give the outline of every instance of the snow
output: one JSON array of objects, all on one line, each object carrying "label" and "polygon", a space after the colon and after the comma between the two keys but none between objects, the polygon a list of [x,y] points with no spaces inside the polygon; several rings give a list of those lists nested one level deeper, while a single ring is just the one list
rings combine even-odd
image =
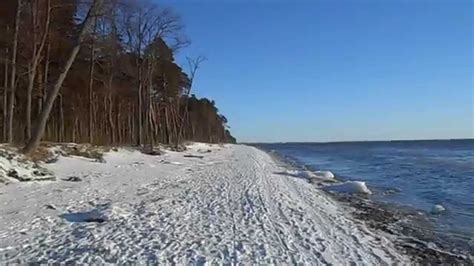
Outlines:
[{"label": "snow", "polygon": [[[163,155],[152,156],[124,148],[105,154],[105,163],[99,163],[77,157],[60,157],[58,162],[46,165],[58,177],[56,182],[21,182],[0,186],[0,264],[34,262],[44,263],[69,262],[93,264],[105,263],[218,264],[358,264],[364,265],[397,264],[409,264],[409,259],[397,251],[390,236],[371,230],[350,216],[349,210],[305,179],[283,174],[278,174],[288,170],[269,155],[253,147],[241,145],[222,145],[194,144],[184,153],[168,151]],[[75,175],[83,181],[75,182],[64,181]],[[204,158],[184,157],[186,155],[202,155]]]},{"label": "snow", "polygon": [[373,194],[367,186],[365,182],[361,181],[346,181],[346,182],[338,184],[331,185],[326,187],[326,189],[333,191],[346,193],[353,194],[359,193],[360,194]]},{"label": "snow", "polygon": [[0,183],[14,183],[22,181],[33,181],[50,180],[54,179],[54,175],[39,165],[27,160],[25,157],[14,150],[10,148],[0,147]]},{"label": "snow", "polygon": [[306,170],[304,171],[299,171],[298,175],[303,178],[305,178],[309,179],[315,176],[314,175],[311,171],[306,171]]}]

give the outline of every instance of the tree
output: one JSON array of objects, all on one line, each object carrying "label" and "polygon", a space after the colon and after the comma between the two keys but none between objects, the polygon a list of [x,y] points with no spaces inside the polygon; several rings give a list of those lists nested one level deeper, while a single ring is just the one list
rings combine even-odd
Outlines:
[{"label": "tree", "polygon": [[[31,58],[28,64],[28,82],[27,91],[26,114],[26,137],[28,140],[31,136],[31,126],[32,104],[32,96],[35,80],[37,74],[37,70],[47,39],[49,32],[50,21],[51,5],[51,0],[47,0],[43,1],[30,1],[31,22],[31,26],[33,29],[31,42],[32,46]],[[40,16],[41,3],[44,3],[44,24],[41,30]]]},{"label": "tree", "polygon": [[[150,79],[153,74],[154,64],[147,64],[147,52],[156,51],[153,49],[149,49],[156,41],[161,39],[170,38],[178,42],[182,41],[177,33],[182,27],[178,17],[173,14],[169,9],[161,9],[150,2],[144,1],[140,2],[132,1],[127,1],[120,12],[122,16],[122,28],[127,40],[127,48],[133,55],[135,59],[135,63],[137,82],[137,117],[136,122],[138,130],[137,129],[136,145],[142,145],[144,136],[143,131],[143,126],[145,121],[143,115],[146,111],[143,104],[144,99],[147,100],[149,95],[144,95],[145,79]],[[148,65],[148,72],[144,71]],[[148,74],[149,77],[144,76]]]},{"label": "tree", "polygon": [[21,9],[23,8],[22,0],[17,0],[16,14],[15,19],[15,25],[13,38],[12,51],[10,84],[10,91],[8,103],[9,103],[8,108],[8,142],[11,143],[13,142],[13,126],[14,106],[16,86],[16,80],[17,60],[18,36],[19,32],[20,24]]},{"label": "tree", "polygon": [[[186,92],[186,98],[189,98],[189,96],[191,92],[192,86],[195,76],[196,73],[200,65],[205,59],[205,58],[201,56],[194,59],[188,58],[187,59],[190,71],[189,87]],[[178,146],[180,142],[182,137],[183,129],[187,116],[188,111],[188,107],[189,101],[186,101],[185,104],[184,113],[181,119],[181,123],[179,129],[177,140],[175,145]]]},{"label": "tree", "polygon": [[66,77],[80,49],[86,34],[97,18],[98,15],[103,3],[103,0],[94,0],[84,21],[79,31],[78,37],[66,63],[63,68],[52,91],[48,94],[43,108],[37,121],[34,133],[28,142],[24,149],[24,153],[29,153],[33,151],[38,147],[45,130],[47,120],[50,114],[53,104]]},{"label": "tree", "polygon": [[8,125],[9,105],[8,107],[9,89],[10,85],[9,80],[9,71],[11,60],[11,56],[12,40],[11,42],[12,35],[11,30],[14,26],[15,15],[17,10],[17,0],[6,0],[0,2],[0,61],[3,67],[3,89],[2,87],[3,95],[2,109],[3,117],[3,121],[2,125],[3,129],[3,140],[8,142]]},{"label": "tree", "polygon": [[[228,130],[226,119],[218,113],[213,101],[189,96],[197,67],[191,67],[188,74],[175,60],[176,54],[189,43],[182,33],[180,19],[170,10],[145,0],[103,0],[100,17],[95,10],[96,2],[77,0],[21,0],[22,8],[18,9],[18,0],[5,0],[0,2],[0,80],[3,85],[2,122],[4,141],[8,141],[8,134],[11,129],[11,142],[26,142],[25,152],[33,151],[41,139],[46,141],[89,142],[104,145],[112,144],[165,143],[176,146],[186,140],[221,142],[234,141]],[[14,42],[16,24],[21,31],[29,30],[31,34],[17,34]],[[17,56],[12,60],[15,42]],[[12,80],[13,61],[15,62],[15,74]],[[10,103],[14,103],[13,111],[9,112]],[[9,127],[10,118],[15,122]]]}]

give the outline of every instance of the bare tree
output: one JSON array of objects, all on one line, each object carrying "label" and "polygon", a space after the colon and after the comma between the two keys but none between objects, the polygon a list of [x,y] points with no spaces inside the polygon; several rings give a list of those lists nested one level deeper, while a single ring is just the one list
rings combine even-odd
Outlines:
[{"label": "bare tree", "polygon": [[[126,37],[128,50],[134,54],[137,79],[137,112],[138,118],[136,119],[137,129],[137,135],[136,139],[137,145],[143,144],[144,135],[143,125],[149,120],[147,115],[144,116],[150,109],[147,103],[150,96],[150,87],[145,95],[146,79],[146,75],[153,75],[153,64],[147,64],[147,51],[150,51],[149,47],[158,39],[164,39],[168,38],[178,40],[179,33],[182,27],[179,17],[173,14],[170,9],[160,9],[157,5],[150,2],[138,2],[129,0],[126,5],[122,6],[121,15],[122,13],[122,27],[123,33]],[[148,65],[148,69],[145,69]]]},{"label": "bare tree", "polygon": [[29,153],[33,151],[38,147],[45,130],[46,124],[55,100],[56,99],[64,81],[80,49],[86,35],[95,21],[103,4],[104,0],[94,0],[81,26],[76,40],[68,59],[61,72],[54,86],[47,96],[42,110],[38,119],[32,136],[23,150],[25,153]]},{"label": "bare tree", "polygon": [[[187,60],[190,73],[189,74],[189,86],[186,92],[186,99],[188,99],[191,92],[192,87],[195,76],[196,73],[199,68],[200,64],[205,61],[205,58],[201,56],[198,57],[193,59],[188,57]],[[186,100],[185,106],[184,109],[184,113],[182,117],[176,142],[176,147],[178,146],[181,141],[184,126],[187,115],[188,110],[189,100]]]},{"label": "bare tree", "polygon": [[51,4],[50,0],[46,0],[45,7],[45,18],[44,25],[39,41],[37,35],[39,35],[38,30],[40,27],[39,10],[42,8],[37,4],[42,3],[37,1],[32,1],[30,4],[32,16],[32,22],[31,24],[33,28],[32,37],[32,56],[28,65],[29,70],[28,73],[27,99],[26,108],[26,136],[28,140],[31,136],[31,132],[32,96],[33,89],[38,67],[46,42],[49,31],[50,23]]},{"label": "bare tree", "polygon": [[12,49],[11,69],[10,78],[10,89],[8,111],[8,142],[13,143],[13,121],[15,101],[16,81],[17,60],[18,48],[18,38],[19,32],[21,11],[23,7],[22,0],[17,0],[17,7],[15,19],[15,25],[13,38]]}]

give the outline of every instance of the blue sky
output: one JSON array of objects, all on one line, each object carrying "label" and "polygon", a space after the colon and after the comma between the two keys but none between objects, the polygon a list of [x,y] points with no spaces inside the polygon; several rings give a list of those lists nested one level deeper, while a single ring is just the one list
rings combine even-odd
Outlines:
[{"label": "blue sky", "polygon": [[474,50],[473,35],[474,7],[472,1],[295,1],[179,1],[166,0],[164,4],[172,7],[181,15],[186,27],[185,31],[193,43],[178,57],[203,55],[208,59],[199,70],[193,90],[198,96],[214,98],[220,111],[228,118],[232,133],[242,142],[383,140],[402,139],[461,138],[474,137],[474,90],[473,86]]}]

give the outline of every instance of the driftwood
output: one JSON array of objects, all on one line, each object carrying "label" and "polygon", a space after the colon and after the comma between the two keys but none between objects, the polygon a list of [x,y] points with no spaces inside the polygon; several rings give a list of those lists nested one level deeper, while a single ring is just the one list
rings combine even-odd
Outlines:
[{"label": "driftwood", "polygon": [[80,177],[76,176],[70,176],[64,179],[62,179],[63,181],[76,182],[80,182],[83,180]]},{"label": "driftwood", "polygon": [[204,157],[205,156],[195,155],[187,154],[189,155],[184,155],[184,157],[191,158],[196,158],[203,159]]}]

